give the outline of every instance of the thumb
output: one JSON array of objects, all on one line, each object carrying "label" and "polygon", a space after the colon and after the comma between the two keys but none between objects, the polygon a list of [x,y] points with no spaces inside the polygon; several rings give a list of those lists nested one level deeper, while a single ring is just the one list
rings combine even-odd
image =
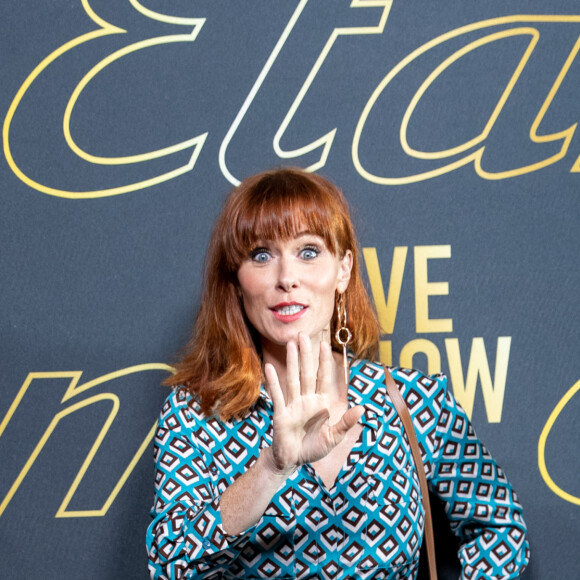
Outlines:
[{"label": "thumb", "polygon": [[336,424],[331,427],[333,435],[337,443],[341,441],[349,430],[356,425],[364,413],[364,407],[359,405],[358,405],[347,410]]}]

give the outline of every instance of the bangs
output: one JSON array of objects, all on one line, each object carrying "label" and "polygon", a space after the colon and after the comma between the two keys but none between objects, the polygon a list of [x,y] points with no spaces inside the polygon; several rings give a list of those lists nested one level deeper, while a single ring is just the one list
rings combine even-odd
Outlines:
[{"label": "bangs", "polygon": [[341,255],[348,246],[348,227],[344,222],[343,215],[348,212],[340,191],[330,191],[322,184],[317,183],[318,179],[311,175],[306,183],[301,175],[275,174],[263,176],[259,182],[250,187],[240,196],[224,240],[224,248],[230,271],[236,271],[257,243],[270,240],[289,239],[301,233],[307,232],[321,237],[332,254]]}]

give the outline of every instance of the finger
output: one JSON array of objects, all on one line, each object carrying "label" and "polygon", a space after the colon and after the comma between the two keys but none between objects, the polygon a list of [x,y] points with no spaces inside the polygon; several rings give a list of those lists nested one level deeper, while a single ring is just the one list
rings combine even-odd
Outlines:
[{"label": "finger", "polygon": [[344,437],[349,430],[356,425],[364,413],[364,407],[359,405],[351,408],[346,411],[338,422],[331,427],[331,432],[337,445]]},{"label": "finger", "polygon": [[275,410],[281,411],[285,405],[285,401],[279,381],[277,373],[274,366],[270,363],[266,363],[264,367],[264,371],[267,387]]},{"label": "finger", "polygon": [[317,393],[322,394],[328,394],[332,393],[332,385],[334,361],[331,346],[325,342],[321,342],[320,347],[319,360],[319,364],[317,376]]},{"label": "finger", "polygon": [[303,333],[299,333],[298,337],[299,341],[300,355],[300,382],[302,394],[314,394],[316,391],[316,378],[314,368],[314,364],[312,348],[312,344],[309,336]]},{"label": "finger", "polygon": [[294,340],[290,340],[287,344],[286,363],[286,402],[289,405],[300,396],[300,377],[298,353],[298,348],[296,343]]}]

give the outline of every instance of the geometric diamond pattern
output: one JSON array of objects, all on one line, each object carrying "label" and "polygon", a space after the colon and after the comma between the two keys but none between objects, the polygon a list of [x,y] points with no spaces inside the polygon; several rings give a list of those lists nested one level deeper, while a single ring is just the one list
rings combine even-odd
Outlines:
[{"label": "geometric diamond pattern", "polygon": [[[363,430],[331,489],[327,489],[311,465],[302,465],[274,495],[259,522],[238,536],[228,536],[221,524],[220,493],[254,464],[262,449],[272,444],[272,404],[264,388],[259,401],[244,419],[223,423],[216,418],[203,416],[194,398],[182,388],[172,391],[162,408],[155,443],[155,498],[147,540],[151,578],[282,578],[342,580],[349,578],[415,578],[425,523],[419,484],[405,431],[383,384],[383,367],[370,361],[351,360],[350,405],[361,404],[365,411],[361,420]],[[459,553],[464,578],[514,577],[525,568],[529,554],[521,508],[516,495],[502,471],[478,439],[468,419],[447,388],[447,379],[442,375],[427,376],[413,369],[392,369],[392,373],[412,415],[431,491],[443,502],[453,530],[462,541]]]}]

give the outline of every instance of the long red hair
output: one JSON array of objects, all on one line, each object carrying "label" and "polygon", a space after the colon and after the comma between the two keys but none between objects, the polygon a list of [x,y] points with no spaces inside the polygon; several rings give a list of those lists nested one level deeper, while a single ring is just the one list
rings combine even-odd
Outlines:
[{"label": "long red hair", "polygon": [[[206,262],[201,304],[190,341],[181,360],[176,366],[176,373],[165,382],[169,385],[183,385],[200,403],[205,415],[217,414],[223,421],[243,417],[257,401],[263,379],[259,337],[245,316],[239,291],[237,273],[242,262],[246,259],[258,240],[288,239],[307,229],[323,238],[329,250],[336,256],[343,257],[347,249],[353,252],[353,263],[350,280],[345,295],[348,312],[348,326],[353,335],[349,347],[357,358],[373,358],[377,356],[379,336],[379,324],[360,275],[357,243],[346,200],[339,189],[323,177],[295,168],[286,168],[263,172],[246,179],[230,193],[217,220],[210,241]],[[340,350],[332,331],[331,336],[332,348]],[[336,329],[336,311],[330,329]]]}]

